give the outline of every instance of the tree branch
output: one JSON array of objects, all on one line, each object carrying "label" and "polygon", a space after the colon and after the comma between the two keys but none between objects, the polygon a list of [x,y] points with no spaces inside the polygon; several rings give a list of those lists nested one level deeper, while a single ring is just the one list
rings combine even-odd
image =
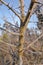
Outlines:
[{"label": "tree branch", "polygon": [[24,0],[19,0],[20,6],[20,10],[22,19],[22,23],[24,19]]},{"label": "tree branch", "polygon": [[0,0],[2,4],[3,4],[9,8],[15,15],[19,17],[20,21],[21,19],[21,18],[16,11],[15,12],[11,6],[8,6],[10,5],[3,0]]},{"label": "tree branch", "polygon": [[34,10],[36,6],[35,2],[34,5],[33,4],[31,11],[30,9],[30,14],[28,10],[28,13],[25,20],[23,25],[26,31],[26,29],[28,24],[32,15],[34,12]]},{"label": "tree branch", "polygon": [[6,22],[11,25],[19,29],[20,27],[17,26],[11,23],[5,19],[2,20],[5,22]]},{"label": "tree branch", "polygon": [[[34,4],[39,4],[43,5],[42,3],[35,1],[37,0],[32,0],[30,5],[30,9],[29,7],[28,12],[23,25],[25,26],[26,25],[28,24],[29,21],[33,11],[37,5]],[[30,10],[30,11],[29,12],[29,10]],[[27,23],[27,24],[26,24],[26,23]]]},{"label": "tree branch", "polygon": [[0,29],[5,31],[13,35],[17,35],[20,36],[20,34],[15,32],[11,32],[7,30],[2,27],[0,27]]},{"label": "tree branch", "polygon": [[32,16],[31,12],[33,12],[32,9],[33,11],[34,2],[31,2],[30,7],[28,10],[28,12],[23,25],[25,26],[25,24],[29,22],[28,19],[30,20],[31,14]]},{"label": "tree branch", "polygon": [[0,49],[0,50],[8,54],[9,54],[9,52],[1,48]]},{"label": "tree branch", "polygon": [[27,50],[30,46],[38,41],[43,35],[43,32],[37,39],[27,46],[24,50]]},{"label": "tree branch", "polygon": [[12,47],[15,49],[17,49],[15,45],[14,47],[14,44],[10,44],[5,42],[2,40],[0,40],[0,44],[2,44],[2,43]]},{"label": "tree branch", "polygon": [[20,4],[20,9],[22,17],[24,14],[24,0],[19,0]]}]

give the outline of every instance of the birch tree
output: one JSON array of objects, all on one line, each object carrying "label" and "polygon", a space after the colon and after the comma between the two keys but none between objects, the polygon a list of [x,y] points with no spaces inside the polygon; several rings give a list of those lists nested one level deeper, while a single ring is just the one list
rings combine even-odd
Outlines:
[{"label": "birch tree", "polygon": [[[19,8],[20,12],[20,16],[8,3],[3,0],[0,0],[1,3],[8,7],[8,9],[12,11],[20,20],[20,31],[19,35],[20,33],[19,38],[19,44],[18,48],[19,56],[18,65],[23,65],[23,58],[22,60],[23,55],[23,51],[21,50],[23,50],[24,38],[25,32],[28,24],[32,15],[33,14],[34,14],[35,9],[37,5],[37,0],[31,0],[30,7],[29,6],[28,11],[26,15],[25,14],[25,3],[24,5],[25,0],[17,0],[19,1],[19,5],[20,9]],[[12,1],[13,1],[14,0],[12,0]]]}]

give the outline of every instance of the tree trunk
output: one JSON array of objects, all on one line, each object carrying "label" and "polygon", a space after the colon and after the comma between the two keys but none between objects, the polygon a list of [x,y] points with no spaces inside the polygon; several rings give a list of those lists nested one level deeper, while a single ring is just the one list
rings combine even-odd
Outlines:
[{"label": "tree trunk", "polygon": [[21,36],[19,38],[19,44],[20,42],[19,49],[19,65],[23,65],[23,58],[22,60],[23,56],[23,52],[22,49],[23,51],[24,39],[25,29],[21,24],[20,30],[20,34]]}]

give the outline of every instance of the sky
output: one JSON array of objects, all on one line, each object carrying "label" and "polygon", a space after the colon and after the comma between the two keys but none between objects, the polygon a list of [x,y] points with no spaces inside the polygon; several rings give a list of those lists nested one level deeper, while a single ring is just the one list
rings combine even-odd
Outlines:
[{"label": "sky", "polygon": [[[15,21],[18,21],[19,25],[20,25],[20,21],[18,17],[14,15],[14,13],[12,13],[10,10],[8,10],[8,8],[5,5],[0,5],[0,24],[3,25],[4,22],[3,19],[4,16],[8,21],[14,24],[15,23]],[[28,28],[33,28],[34,27],[34,28],[37,28],[37,24],[36,23],[38,21],[37,16],[34,13],[30,19],[31,22],[28,24]],[[18,0],[13,0],[14,2],[12,2],[12,0],[4,0],[9,3],[10,2],[10,5],[19,12],[19,10],[17,8],[19,4]],[[29,8],[31,0],[25,0],[25,10],[27,11],[28,8]],[[35,23],[33,23],[34,21]],[[12,18],[13,15],[13,18]],[[13,19],[13,18],[15,18]],[[13,5],[13,6],[12,5]]]}]

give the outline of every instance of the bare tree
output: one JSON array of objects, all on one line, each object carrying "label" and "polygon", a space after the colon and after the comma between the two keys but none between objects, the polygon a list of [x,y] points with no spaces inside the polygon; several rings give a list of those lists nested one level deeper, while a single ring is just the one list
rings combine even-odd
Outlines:
[{"label": "bare tree", "polygon": [[23,54],[23,50],[22,52],[23,48],[24,40],[24,36],[27,26],[27,25],[29,22],[31,17],[34,12],[37,5],[37,1],[35,0],[31,0],[30,6],[26,15],[25,16],[25,11],[24,0],[19,0],[20,12],[20,16],[8,3],[3,0],[0,0],[2,4],[3,4],[9,8],[20,20],[20,31],[19,35],[20,33],[19,38],[19,44],[18,48],[19,54],[19,60],[18,61],[19,65],[23,65],[23,59],[22,61]]}]

